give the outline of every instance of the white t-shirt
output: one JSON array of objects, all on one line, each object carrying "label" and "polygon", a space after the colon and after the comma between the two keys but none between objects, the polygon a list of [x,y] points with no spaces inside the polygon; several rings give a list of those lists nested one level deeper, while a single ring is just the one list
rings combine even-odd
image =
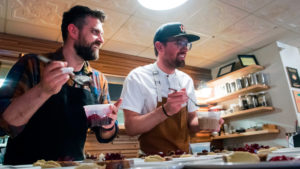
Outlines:
[{"label": "white t-shirt", "polygon": [[[193,80],[185,73],[181,71],[176,69],[174,73],[169,75],[163,72],[157,65],[157,63],[153,63],[155,64],[151,64],[133,69],[126,78],[124,83],[122,92],[121,97],[123,100],[121,107],[121,109],[127,109],[141,114],[145,114],[154,110],[157,106],[157,94],[155,82],[153,72],[158,71],[159,72],[158,76],[161,86],[161,93],[162,97],[167,97],[170,92],[169,88],[172,88],[178,90],[185,88],[188,96],[196,102],[196,99],[194,89]],[[197,110],[197,108],[189,99],[188,104],[188,112],[193,112]],[[186,104],[182,105],[186,107]]]}]

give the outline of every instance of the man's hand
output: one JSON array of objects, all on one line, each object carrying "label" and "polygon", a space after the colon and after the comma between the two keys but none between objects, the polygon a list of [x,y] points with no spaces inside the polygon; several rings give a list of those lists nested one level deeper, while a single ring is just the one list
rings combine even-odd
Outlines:
[{"label": "man's hand", "polygon": [[67,62],[57,61],[52,61],[52,62],[48,64],[45,68],[43,72],[43,77],[39,85],[41,87],[42,91],[50,95],[53,95],[58,93],[61,89],[64,83],[65,84],[67,82],[70,77],[69,78],[69,74],[65,73],[62,72],[62,68],[67,66]]},{"label": "man's hand", "polygon": [[112,119],[110,124],[107,125],[103,125],[102,128],[108,129],[113,127],[115,124],[115,122],[117,119],[118,110],[122,102],[122,101],[121,97],[115,104],[110,106],[110,108],[112,111],[113,112],[107,115],[110,119]]},{"label": "man's hand", "polygon": [[186,103],[188,100],[188,98],[186,93],[186,89],[184,88],[179,91],[176,91],[172,93],[168,94],[168,96],[167,101],[164,106],[168,115],[171,116],[179,112],[182,107],[182,104]]}]

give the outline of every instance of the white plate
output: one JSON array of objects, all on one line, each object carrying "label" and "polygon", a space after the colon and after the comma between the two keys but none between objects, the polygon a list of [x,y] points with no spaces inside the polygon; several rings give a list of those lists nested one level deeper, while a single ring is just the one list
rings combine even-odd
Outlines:
[{"label": "white plate", "polygon": [[174,166],[179,165],[179,162],[173,161],[169,161],[153,162],[149,162],[139,161],[135,161],[133,167],[155,167],[153,166],[158,167]]},{"label": "white plate", "polygon": [[195,169],[299,169],[300,167],[300,162],[298,161],[283,161],[279,162],[271,162],[251,163],[226,163],[222,162],[216,163],[200,163],[194,162],[190,164],[186,164],[184,168]]},{"label": "white plate", "polygon": [[30,168],[35,169],[41,169],[41,167],[39,166],[33,166],[32,164],[29,164],[25,165],[2,165],[0,168],[1,169],[32,169]]},{"label": "white plate", "polygon": [[176,158],[171,159],[174,161],[182,162],[197,161],[205,161],[203,160],[208,161],[206,160],[212,161],[210,160],[217,161],[223,161],[222,158],[222,156],[217,155],[207,156],[209,155],[206,155],[202,156],[192,157]]},{"label": "white plate", "polygon": [[272,151],[272,153],[299,153],[300,155],[300,148],[281,148],[283,149],[279,149],[275,151]]}]

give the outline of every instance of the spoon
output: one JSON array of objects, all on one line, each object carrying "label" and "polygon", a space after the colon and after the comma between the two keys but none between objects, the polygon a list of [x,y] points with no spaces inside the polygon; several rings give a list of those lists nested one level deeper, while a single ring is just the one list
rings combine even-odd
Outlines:
[{"label": "spoon", "polygon": [[[210,105],[206,104],[198,104],[192,99],[187,95],[188,98],[195,106],[200,107],[207,107]],[[177,90],[172,88],[169,88],[169,90],[171,90],[175,92],[177,92]]]},{"label": "spoon", "polygon": [[[72,67],[68,67],[66,68],[62,68],[63,73],[68,73],[70,74],[70,78],[76,83],[80,85],[86,85],[90,83],[92,79],[88,76],[84,75],[75,75],[73,71],[74,69]],[[38,59],[43,62],[45,63],[49,63],[53,60],[50,60],[50,59],[46,57],[41,55],[37,55]]]}]

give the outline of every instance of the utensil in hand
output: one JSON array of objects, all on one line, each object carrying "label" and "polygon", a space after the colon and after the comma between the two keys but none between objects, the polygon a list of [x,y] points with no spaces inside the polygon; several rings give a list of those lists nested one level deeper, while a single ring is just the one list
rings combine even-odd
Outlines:
[{"label": "utensil in hand", "polygon": [[[195,106],[200,107],[208,107],[208,104],[198,104],[192,99],[187,95],[188,98]],[[169,90],[173,90],[171,91],[177,92],[177,90],[172,88],[169,88]]]},{"label": "utensil in hand", "polygon": [[[71,67],[65,67],[67,68],[62,68],[62,72],[65,73],[66,73],[70,74],[70,78],[76,83],[80,85],[88,85],[91,81],[92,80],[89,76],[85,75],[75,75],[73,71],[74,69]],[[41,61],[45,63],[49,63],[53,61],[52,60],[46,57],[41,55],[37,55],[37,58]]]}]

